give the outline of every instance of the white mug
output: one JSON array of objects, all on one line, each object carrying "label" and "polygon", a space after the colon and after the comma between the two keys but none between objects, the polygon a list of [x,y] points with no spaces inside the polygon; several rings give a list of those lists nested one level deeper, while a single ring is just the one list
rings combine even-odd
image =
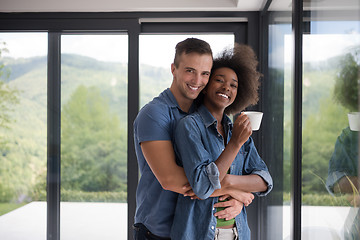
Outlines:
[{"label": "white mug", "polygon": [[246,114],[248,117],[252,127],[252,130],[255,131],[259,130],[261,123],[263,115],[263,113],[262,112],[250,111],[245,111],[244,114]]},{"label": "white mug", "polygon": [[352,112],[348,113],[349,126],[352,131],[360,131],[360,112]]}]

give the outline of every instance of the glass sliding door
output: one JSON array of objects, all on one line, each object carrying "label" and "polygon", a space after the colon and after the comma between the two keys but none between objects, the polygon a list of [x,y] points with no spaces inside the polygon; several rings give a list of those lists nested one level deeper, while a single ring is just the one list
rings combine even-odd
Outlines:
[{"label": "glass sliding door", "polygon": [[[321,236],[327,239],[359,239],[360,235],[359,220],[359,186],[358,173],[359,151],[359,91],[360,51],[360,2],[355,0],[333,6],[312,2],[304,4],[304,9],[311,16],[309,22],[305,22],[307,29],[303,36],[303,99],[302,120],[303,124],[302,157],[302,238],[307,239],[316,239]],[[323,7],[341,9],[336,11],[327,10]],[[351,121],[354,117],[354,125]]]},{"label": "glass sliding door", "polygon": [[[269,19],[268,36],[269,45],[268,52],[268,86],[268,90],[264,93],[268,100],[267,107],[264,107],[264,115],[268,116],[269,121],[265,123],[270,125],[264,128],[264,136],[266,144],[266,151],[272,161],[272,173],[274,184],[274,188],[270,196],[267,217],[267,234],[263,239],[290,239],[291,227],[291,210],[290,206],[291,194],[291,133],[291,110],[292,96],[291,91],[292,87],[291,78],[291,52],[293,48],[291,40],[291,9],[283,12],[273,11],[268,15]],[[273,3],[277,4],[278,0]]]},{"label": "glass sliding door", "polygon": [[61,36],[61,191],[60,236],[62,240],[79,239],[127,239],[127,87],[128,36],[124,34],[67,34]]},{"label": "glass sliding door", "polygon": [[[293,159],[292,148],[300,148],[301,156],[301,208],[301,225],[297,226],[301,232],[301,239],[359,239],[359,183],[358,179],[359,147],[359,113],[360,27],[359,1],[349,1],[343,4],[327,1],[304,1],[302,31],[302,77],[300,85],[293,86],[294,39],[292,38],[293,28],[291,4],[285,6],[281,1],[273,1],[269,10],[269,49],[268,54],[269,78],[271,91],[271,105],[268,109],[282,116],[281,134],[276,137],[282,136],[282,152],[275,159],[282,170],[280,174],[275,174],[273,196],[268,217],[268,233],[266,239],[292,239],[293,227],[291,223],[296,216],[292,215],[292,193],[294,186],[291,166]],[[302,143],[294,147],[293,139],[299,137],[293,135],[291,126],[295,123],[291,112],[300,110]],[[302,95],[295,99],[293,89],[300,86]],[[294,109],[293,100],[301,101],[302,109]],[[355,128],[348,120],[355,117]],[[265,138],[272,134],[265,134]],[[276,120],[273,124],[276,129]]]},{"label": "glass sliding door", "polygon": [[0,34],[0,239],[12,240],[19,239],[33,239],[46,240],[46,206],[47,146],[47,42],[47,33],[27,33],[23,32],[13,33],[4,33]]}]

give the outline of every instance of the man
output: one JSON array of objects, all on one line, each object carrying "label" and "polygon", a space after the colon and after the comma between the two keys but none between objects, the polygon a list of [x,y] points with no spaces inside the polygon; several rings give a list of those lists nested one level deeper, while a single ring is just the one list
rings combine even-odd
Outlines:
[{"label": "man", "polygon": [[[177,44],[174,62],[171,66],[173,81],[170,88],[164,91],[141,109],[134,123],[134,134],[135,148],[141,175],[137,191],[137,207],[135,216],[134,233],[134,239],[169,239],[178,193],[185,194],[189,191],[190,187],[185,187],[188,183],[184,170],[176,164],[173,143],[176,124],[181,118],[194,111],[193,102],[208,82],[212,65],[212,52],[209,44],[202,40],[194,38],[189,38]],[[215,214],[222,218],[233,218],[241,212],[242,204],[234,200],[223,203],[217,203],[216,207],[229,207]]]},{"label": "man", "polygon": [[360,189],[360,183],[358,175],[359,139],[359,132],[350,130],[349,126],[341,131],[342,132],[336,141],[334,151],[329,162],[328,177],[326,183],[326,187],[331,195],[339,194],[348,194],[348,199],[351,207],[345,222],[344,223],[344,239],[359,239],[360,233],[360,211],[358,207],[360,202],[360,197],[359,193]]}]

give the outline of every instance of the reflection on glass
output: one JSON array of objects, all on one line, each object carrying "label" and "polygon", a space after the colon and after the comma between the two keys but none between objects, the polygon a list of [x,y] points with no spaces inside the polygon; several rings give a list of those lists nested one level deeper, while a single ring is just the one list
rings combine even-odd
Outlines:
[{"label": "reflection on glass", "polygon": [[172,81],[171,66],[173,62],[175,54],[175,47],[177,43],[189,37],[195,37],[207,41],[211,46],[214,56],[226,47],[233,46],[234,42],[234,34],[200,34],[192,35],[141,35],[139,42],[140,79],[140,108],[155,97],[159,95],[163,90],[170,87]]},{"label": "reflection on glass", "polygon": [[292,63],[291,54],[292,49],[291,38],[291,12],[283,13],[273,12],[270,17],[269,34],[269,76],[270,88],[273,92],[269,92],[270,109],[264,109],[270,117],[271,127],[263,134],[268,138],[266,142],[271,145],[267,150],[273,157],[276,166],[273,170],[272,175],[274,178],[274,188],[269,203],[267,218],[268,227],[267,228],[267,235],[266,239],[290,239],[291,222],[290,215],[291,168],[291,104],[292,100],[291,87],[291,67]]},{"label": "reflection on glass", "polygon": [[127,56],[128,52],[127,43],[128,39],[127,35],[63,35],[61,39],[62,44],[61,65],[61,167],[61,239],[127,239],[127,106]]},{"label": "reflection on glass", "polygon": [[40,240],[46,238],[46,180],[47,166],[46,162],[47,114],[47,33],[0,33],[0,239],[10,240],[31,238]]},{"label": "reflection on glass", "polygon": [[[303,113],[302,186],[302,237],[309,239],[315,239],[319,236],[329,239],[359,239],[359,215],[358,211],[359,185],[357,178],[358,174],[358,130],[349,128],[348,113],[359,111],[358,98],[358,84],[360,65],[360,44],[359,21],[326,22],[317,20],[322,17],[314,13],[310,27],[311,32],[303,37]],[[352,16],[355,20],[358,16]],[[333,26],[342,26],[337,28]]]},{"label": "reflection on glass", "polygon": [[[359,111],[359,80],[360,52],[359,10],[359,1],[350,1],[342,7],[351,11],[337,11],[336,16],[330,11],[314,11],[328,8],[329,1],[308,1],[304,4],[305,10],[316,9],[310,13],[311,21],[304,17],[303,54],[303,80],[302,127],[303,131],[302,140],[302,186],[301,233],[302,239],[359,239],[359,184],[358,179],[359,145],[358,141],[359,131],[349,125],[348,115],[356,119]],[[291,135],[292,88],[291,83],[291,54],[293,50],[291,35],[291,14],[276,11],[270,14],[269,39],[269,77],[273,90],[279,85],[283,87],[283,156],[276,159],[282,161],[283,171],[283,176],[275,174],[274,184],[276,193],[283,186],[283,207],[271,206],[268,216],[268,222],[276,222],[283,221],[282,232],[277,224],[269,224],[268,229],[268,239],[290,239],[291,228],[289,224],[291,219],[289,208],[291,187],[290,183]],[[282,98],[281,94],[271,97],[272,105],[276,106],[277,98]],[[275,206],[280,204],[275,198]],[[355,122],[360,123],[358,118]]]}]

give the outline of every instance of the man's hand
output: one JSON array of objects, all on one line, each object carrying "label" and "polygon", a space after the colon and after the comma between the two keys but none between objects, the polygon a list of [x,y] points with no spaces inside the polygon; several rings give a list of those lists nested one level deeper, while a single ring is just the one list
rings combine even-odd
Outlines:
[{"label": "man's hand", "polygon": [[231,197],[230,197],[228,201],[215,203],[214,206],[215,208],[220,207],[225,207],[225,209],[215,213],[214,216],[218,218],[218,219],[222,219],[229,220],[234,218],[239,214],[240,214],[243,208],[243,203]]},{"label": "man's hand", "polygon": [[184,185],[182,189],[186,192],[182,195],[186,197],[187,196],[191,198],[192,199],[199,199],[199,200],[201,199],[197,197],[193,191],[190,184],[188,183]]}]

